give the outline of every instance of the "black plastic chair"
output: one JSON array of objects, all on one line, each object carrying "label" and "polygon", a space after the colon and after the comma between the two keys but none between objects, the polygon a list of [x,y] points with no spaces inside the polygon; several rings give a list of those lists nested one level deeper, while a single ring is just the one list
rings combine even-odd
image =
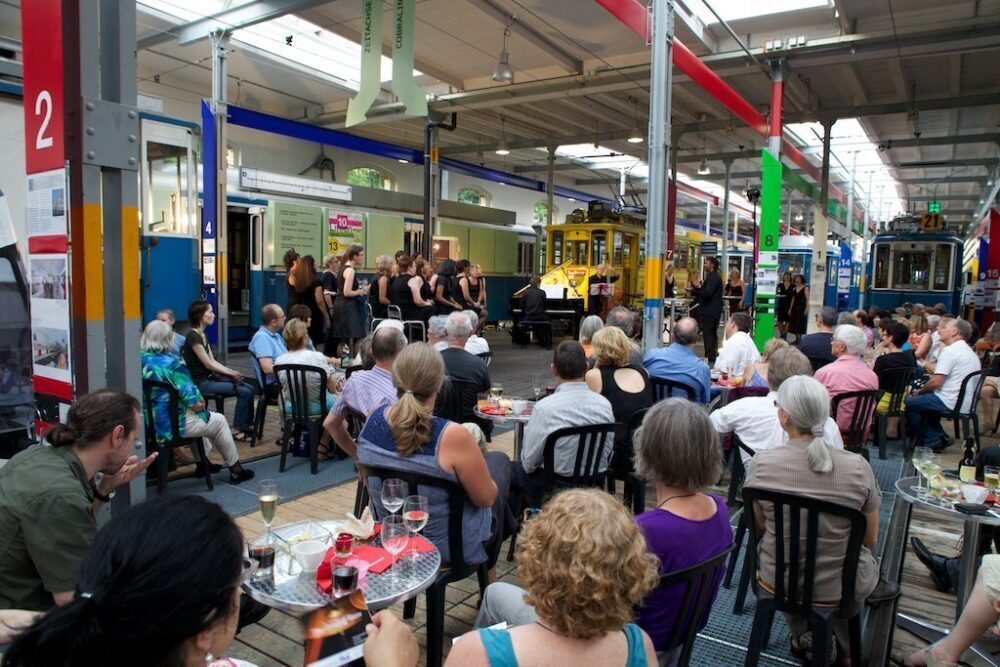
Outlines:
[{"label": "black plastic chair", "polygon": [[[426,322],[422,320],[407,320],[403,318],[401,307],[397,305],[390,305],[387,308],[388,319],[399,320],[403,324],[404,330],[404,334],[409,342],[426,342]],[[414,334],[415,330],[419,332],[419,337]]]},{"label": "black plastic chair", "polygon": [[[614,438],[621,425],[614,423],[600,423],[589,425],[568,427],[555,430],[548,434],[544,446],[541,471],[542,475],[541,496],[533,499],[540,507],[553,492],[570,488],[603,488],[605,475],[598,471],[606,451],[613,446]],[[573,473],[569,476],[557,476],[554,471],[554,456],[557,443],[561,438],[577,438]],[[508,555],[508,561],[513,561],[517,538],[521,524],[519,520],[512,533]]]},{"label": "black plastic chair", "polygon": [[[942,418],[953,420],[955,437],[965,439],[973,437],[975,441],[977,453],[980,449],[979,420],[977,408],[981,393],[982,386],[985,379],[984,371],[980,370],[969,374],[964,378],[954,409],[939,413]],[[969,391],[973,392],[970,406],[968,411],[962,411],[961,408]]]},{"label": "black plastic chair", "polygon": [[697,402],[697,392],[695,388],[681,381],[673,380],[650,376],[650,382],[653,390],[654,400],[657,402],[666,398],[675,397],[678,392],[684,392],[690,402]]},{"label": "black plastic chair", "polygon": [[488,439],[492,431],[492,422],[480,418],[475,415],[474,410],[477,403],[479,394],[487,390],[475,383],[446,376],[444,383],[438,395],[434,411],[435,416],[441,417],[457,423],[473,422],[479,425]]},{"label": "black plastic chair", "polygon": [[606,476],[608,493],[616,494],[616,481],[622,481],[624,485],[623,494],[623,502],[632,508],[633,514],[637,515],[645,511],[646,480],[634,472],[634,436],[641,424],[649,408],[644,408],[635,412],[629,419],[622,434],[628,446],[627,461],[614,461],[618,467],[609,465]]},{"label": "black plastic chair", "polygon": [[[747,452],[751,458],[755,455],[755,451],[743,443],[736,435],[732,433],[733,451],[733,465],[727,502],[728,506],[732,512],[731,517],[738,515],[737,523],[734,535],[734,548],[730,555],[723,585],[728,589],[731,585],[733,576],[735,572],[738,556],[748,529],[748,511],[742,497],[742,486],[745,479],[746,471],[741,452]],[[745,557],[738,584],[733,613],[738,616],[744,612],[746,595],[750,584],[750,561]]]},{"label": "black plastic chair", "polygon": [[[861,665],[861,613],[865,600],[857,600],[854,595],[858,563],[867,523],[862,511],[836,504],[792,494],[745,486],[743,494],[746,510],[751,513],[754,502],[772,506],[775,537],[775,554],[774,591],[768,590],[759,580],[755,589],[757,602],[745,667],[756,667],[761,653],[767,646],[775,613],[779,611],[807,619],[812,633],[813,665],[827,665],[832,641],[832,621],[845,619],[848,623],[851,665]],[[819,601],[814,599],[814,589],[820,518],[823,514],[850,522],[850,533],[846,546],[841,575],[842,596],[840,601]],[[753,572],[758,572],[757,554],[759,537],[756,530],[750,530],[750,540],[747,552]]]},{"label": "black plastic chair", "polygon": [[[276,377],[285,379],[281,385],[281,395],[290,406],[290,412],[286,412],[283,425],[280,463],[279,468],[280,472],[285,472],[287,454],[291,441],[304,429],[308,435],[309,441],[311,474],[318,474],[318,456],[319,442],[323,431],[322,424],[326,414],[327,374],[321,369],[314,366],[295,364],[281,364],[274,367]],[[319,385],[318,397],[315,389],[310,391],[310,375],[315,375]],[[311,409],[318,407],[318,411]]]},{"label": "black plastic chair", "polygon": [[675,667],[687,667],[690,661],[694,643],[698,632],[705,624],[711,611],[711,606],[717,594],[724,569],[723,565],[726,558],[733,549],[732,543],[728,548],[706,560],[682,570],[661,575],[657,590],[683,584],[683,591],[674,624],[670,627],[666,645],[656,647],[657,651],[668,651],[681,648]]},{"label": "black plastic chair", "polygon": [[[389,468],[366,466],[368,481],[396,478],[407,484],[410,496],[420,494],[420,487],[433,487],[445,490],[448,495],[448,543],[450,562],[442,565],[434,581],[426,590],[427,667],[441,667],[443,656],[445,597],[447,584],[464,579],[473,573],[477,573],[481,596],[487,585],[487,563],[471,564],[465,562],[463,547],[463,533],[462,520],[467,499],[465,491],[456,483],[442,479]],[[404,604],[404,618],[412,618],[416,606],[414,598]]]},{"label": "black plastic chair", "polygon": [[[192,447],[196,455],[196,465],[205,479],[208,490],[212,491],[214,486],[202,437],[184,437],[179,434],[179,419],[183,412],[177,390],[170,384],[150,379],[142,379],[143,403],[143,414],[146,431],[146,447],[147,455],[154,451],[158,453],[157,460],[157,490],[160,495],[165,492],[169,470],[171,450],[181,447]],[[154,427],[154,395],[159,392],[166,392],[168,399],[168,410],[171,427],[171,439],[165,443],[158,442]]]},{"label": "black plastic chair", "polygon": [[493,351],[486,351],[488,352],[478,353],[476,356],[482,359],[488,368],[490,366],[493,356]]},{"label": "black plastic chair", "polygon": [[357,364],[355,365],[351,365],[344,369],[345,373],[345,380],[349,379],[352,374],[357,371],[361,370],[365,370],[364,364]]},{"label": "black plastic chair", "polygon": [[878,448],[879,458],[883,460],[887,458],[886,447],[888,440],[886,432],[888,418],[899,418],[899,424],[898,439],[906,443],[906,421],[903,417],[902,405],[906,395],[907,388],[911,385],[916,373],[916,367],[911,368],[894,368],[884,371],[879,376],[881,389],[880,400],[884,395],[889,394],[889,404],[886,412],[875,412],[873,427],[873,445]]},{"label": "black plastic chair", "polygon": [[841,430],[845,449],[868,458],[866,443],[874,412],[878,402],[879,390],[862,390],[860,391],[844,392],[839,394],[832,399],[830,412],[833,419],[839,423],[838,417],[843,403],[851,400],[855,401],[854,407],[847,431]]},{"label": "black plastic chair", "polygon": [[[280,391],[280,384],[275,380],[269,383],[255,385],[255,389],[259,394],[255,411],[255,423],[250,446],[255,447],[258,440],[263,437],[264,422],[266,418],[268,406],[278,406],[281,413],[282,409],[279,399]],[[251,361],[260,378],[266,383],[266,378],[254,353],[250,350]]]},{"label": "black plastic chair", "polygon": [[[367,419],[363,414],[350,408],[346,408],[344,414],[347,430],[353,440],[357,442],[360,433],[363,429]],[[354,515],[359,518],[364,508],[370,504],[370,496],[359,470],[359,476],[356,493],[354,509]]]}]

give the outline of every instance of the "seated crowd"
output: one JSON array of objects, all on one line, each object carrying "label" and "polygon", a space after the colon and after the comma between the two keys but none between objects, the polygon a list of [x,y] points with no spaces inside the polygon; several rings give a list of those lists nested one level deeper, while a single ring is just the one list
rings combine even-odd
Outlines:
[{"label": "seated crowd", "polygon": [[[483,446],[494,423],[476,416],[477,396],[493,386],[485,354],[485,280],[478,265],[444,260],[436,268],[406,255],[376,260],[379,272],[367,301],[380,324],[365,337],[362,285],[353,271],[364,250],[354,246],[318,279],[308,257],[289,256],[289,314],[276,303],[263,307],[260,327],[250,342],[255,377],[246,377],[216,360],[204,332],[215,321],[211,304],[197,300],[189,311],[191,330],[181,344],[169,311],[147,325],[142,336],[143,378],[168,384],[180,399],[179,413],[171,413],[167,389],[152,391],[152,432],[159,443],[179,435],[203,439],[220,454],[234,485],[254,477],[240,462],[236,443],[255,437],[254,398],[262,394],[290,413],[291,366],[306,367],[308,412],[323,422],[321,446],[354,460],[378,520],[388,514],[381,497],[383,480],[395,472],[455,483],[463,493],[461,555],[450,552],[448,494],[441,486],[425,485],[430,518],[422,534],[440,550],[443,563],[481,565],[489,571],[474,631],[457,640],[447,664],[549,665],[564,661],[635,666],[676,664],[684,647],[671,638],[681,622],[704,627],[709,617],[687,619],[681,603],[685,584],[659,585],[660,578],[724,555],[734,541],[726,500],[708,490],[734,462],[745,465],[744,488],[792,494],[849,506],[867,519],[853,591],[840,590],[850,524],[835,517],[820,523],[814,596],[819,601],[882,599],[875,555],[882,496],[863,447],[844,447],[860,399],[849,397],[833,415],[831,401],[845,392],[876,392],[885,412],[889,372],[904,367],[922,381],[904,392],[902,416],[914,443],[939,450],[952,444],[940,426],[941,415],[972,406],[973,391],[961,392],[967,378],[981,370],[971,323],[939,313],[841,313],[825,308],[796,347],[777,337],[759,355],[748,313],[732,313],[713,370],[698,354],[699,322],[685,317],[674,323],[672,344],[641,355],[632,311],[621,307],[585,319],[577,340],[562,341],[551,354],[556,390],[535,404],[524,428],[518,460]],[[226,652],[239,628],[260,619],[267,610],[241,596],[244,538],[231,518],[209,501],[192,497],[160,497],[117,515],[98,532],[96,514],[117,488],[134,480],[160,456],[174,456],[178,465],[192,463],[175,450],[157,450],[142,460],[132,453],[139,434],[141,407],[133,397],[103,389],[79,398],[43,445],[18,454],[0,472],[0,628],[11,628],[4,665],[207,664]],[[911,657],[913,664],[950,664],[997,617],[1000,565],[988,558],[967,609],[949,639]],[[417,646],[406,625],[385,611],[375,616],[365,647],[367,665],[414,665]],[[762,502],[746,508],[750,527],[759,535],[758,581],[773,589],[779,534],[772,505]],[[640,478],[652,485],[656,506],[633,516],[618,498],[601,490],[608,478]],[[514,535],[520,587],[494,581],[501,543]],[[428,340],[409,342],[402,323],[387,319],[389,307],[399,305],[403,318],[426,322]],[[805,657],[808,618],[788,617],[793,652]],[[583,438],[557,430],[589,428],[609,434],[597,451],[582,454]],[[206,406],[206,397],[235,398],[233,426]],[[712,373],[725,373],[746,392],[721,401]],[[847,624],[834,624],[838,655],[849,655]],[[949,567],[924,550],[936,581],[946,582]],[[722,578],[718,567],[707,592],[713,601]],[[671,396],[658,396],[656,387],[675,382]]]}]

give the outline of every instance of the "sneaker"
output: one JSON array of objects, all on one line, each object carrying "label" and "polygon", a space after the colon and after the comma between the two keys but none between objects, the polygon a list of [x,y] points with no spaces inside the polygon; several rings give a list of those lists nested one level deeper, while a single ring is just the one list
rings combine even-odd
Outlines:
[{"label": "sneaker", "polygon": [[249,481],[255,477],[255,471],[244,468],[241,468],[237,471],[231,471],[229,480],[231,484],[239,484],[245,481]]}]

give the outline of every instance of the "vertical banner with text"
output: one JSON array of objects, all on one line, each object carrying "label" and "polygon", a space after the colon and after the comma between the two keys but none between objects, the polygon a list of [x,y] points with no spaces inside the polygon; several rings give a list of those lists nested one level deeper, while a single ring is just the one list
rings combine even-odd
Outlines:
[{"label": "vertical banner with text", "polygon": [[759,228],[755,231],[759,236],[758,259],[755,269],[755,316],[754,341],[761,352],[766,342],[774,336],[775,317],[781,206],[782,174],[782,164],[765,149],[762,153],[761,209]]},{"label": "vertical banner with text", "polygon": [[71,348],[71,306],[70,302],[68,226],[69,220],[66,157],[64,139],[64,82],[62,40],[62,0],[33,0],[21,4],[24,92],[27,242],[30,291],[33,382],[38,407],[45,422],[55,423],[74,397]]},{"label": "vertical banner with text", "polygon": [[349,101],[345,126],[350,127],[367,120],[366,114],[377,98],[380,90],[382,46],[382,0],[362,0],[362,22],[360,80],[360,86],[357,95]]}]

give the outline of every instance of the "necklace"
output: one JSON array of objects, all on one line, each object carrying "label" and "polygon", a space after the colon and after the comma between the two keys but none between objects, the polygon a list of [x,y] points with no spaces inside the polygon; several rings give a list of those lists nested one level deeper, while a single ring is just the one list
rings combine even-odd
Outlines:
[{"label": "necklace", "polygon": [[656,509],[661,509],[665,504],[671,500],[678,498],[690,497],[698,495],[698,492],[694,492],[690,493],[684,494],[679,494],[667,497],[667,498],[657,505]]},{"label": "necklace", "polygon": [[566,636],[552,629],[545,624],[540,621],[536,619],[535,624],[539,625],[542,628],[551,633],[555,634],[559,636]]}]

